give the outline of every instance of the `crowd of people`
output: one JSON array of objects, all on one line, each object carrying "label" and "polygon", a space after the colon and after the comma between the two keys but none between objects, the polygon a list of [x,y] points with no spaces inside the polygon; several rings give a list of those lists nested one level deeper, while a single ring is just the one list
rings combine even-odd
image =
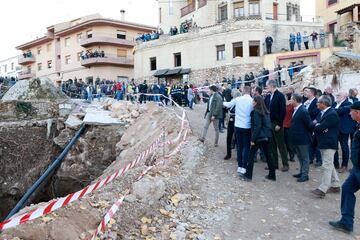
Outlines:
[{"label": "crowd of people", "polygon": [[96,51],[89,50],[85,50],[87,51],[82,51],[80,55],[81,59],[83,60],[91,58],[104,57],[105,57],[105,52],[102,50],[94,50]]},{"label": "crowd of people", "polygon": [[[322,198],[331,193],[340,193],[340,182],[338,174],[350,171],[350,175],[343,185],[341,193],[341,209],[342,217],[340,221],[328,222],[337,229],[347,232],[353,231],[355,199],[354,193],[360,189],[360,102],[357,97],[358,93],[357,89],[352,89],[348,92],[339,92],[333,95],[333,89],[329,87],[322,91],[313,87],[305,87],[301,93],[297,93],[290,87],[282,92],[278,89],[276,80],[267,80],[265,90],[258,86],[252,88],[246,85],[239,89],[231,89],[231,84],[215,85],[209,86],[210,95],[205,114],[205,123],[200,141],[204,142],[211,122],[215,130],[214,147],[218,146],[220,127],[220,123],[226,114],[229,114],[227,128],[227,153],[224,159],[231,160],[233,135],[235,136],[236,148],[236,157],[238,165],[237,172],[242,180],[251,181],[253,177],[253,168],[258,153],[263,160],[267,162],[268,173],[265,178],[276,182],[276,172],[279,168],[283,172],[289,171],[289,161],[293,161],[297,155],[300,167],[299,172],[293,175],[299,184],[309,180],[309,167],[315,162],[314,167],[322,167],[322,175],[319,186],[310,192],[317,198]],[[340,145],[341,153],[341,164],[340,161],[338,145]],[[350,158],[352,162],[352,170],[349,169],[349,162]],[[352,139],[351,150],[349,143]],[[281,158],[281,169],[279,162]]]},{"label": "crowd of people", "polygon": [[163,35],[164,33],[162,29],[160,27],[159,30],[155,31],[152,31],[152,33],[147,33],[139,34],[139,36],[134,40],[138,41],[145,42],[158,39],[160,35]]},{"label": "crowd of people", "polygon": [[[297,46],[297,49],[300,50],[302,49],[302,44],[304,45],[304,49],[309,49],[309,42],[311,41],[313,45],[313,48],[317,48],[317,42],[319,39],[320,45],[320,47],[323,48],[325,47],[325,43],[326,37],[325,32],[321,29],[319,33],[315,31],[314,31],[309,35],[307,31],[304,31],[302,35],[301,32],[297,32],[296,34],[292,33],[290,33],[289,38],[289,47],[290,51],[295,51],[295,46]],[[272,52],[272,47],[274,40],[271,36],[266,36],[265,41],[266,48],[267,54],[271,54]]]}]

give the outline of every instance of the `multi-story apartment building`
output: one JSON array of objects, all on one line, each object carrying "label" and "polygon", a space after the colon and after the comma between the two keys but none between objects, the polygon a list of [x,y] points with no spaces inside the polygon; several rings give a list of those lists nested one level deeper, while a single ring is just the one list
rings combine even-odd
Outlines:
[{"label": "multi-story apartment building", "polygon": [[[126,80],[133,77],[134,58],[133,57],[133,48],[135,45],[135,39],[139,34],[150,32],[155,29],[152,27],[118,20],[103,18],[100,15],[96,14],[47,27],[47,33],[45,36],[21,45],[16,48],[24,53],[19,56],[18,63],[23,66],[23,71],[19,75],[19,79],[28,79],[36,77],[47,77],[57,82],[65,81],[69,79],[82,79],[83,81],[92,82],[97,79],[118,80]],[[96,50],[101,57],[85,57],[85,53],[95,53]]]},{"label": "multi-story apartment building", "polygon": [[[318,42],[316,50],[310,43],[311,49],[300,51],[289,52],[289,37],[290,33],[318,32],[323,29],[323,23],[321,19],[315,17],[309,22],[303,21],[300,12],[300,0],[276,0],[272,1],[266,0],[187,0],[181,1],[177,0],[159,1],[160,28],[166,33],[157,40],[146,42],[140,42],[136,45],[135,58],[135,79],[140,82],[144,79],[172,81],[178,79],[185,81],[189,79],[192,83],[200,84],[206,80],[213,81],[221,80],[222,77],[241,76],[251,71],[257,74],[263,66],[273,69],[276,64],[286,65],[301,60],[306,64],[319,62],[324,58]],[[170,28],[175,26],[180,30],[184,26],[190,26],[189,32],[172,36],[168,34]],[[274,42],[272,48],[274,54],[266,54],[265,40],[266,36],[272,36]]]},{"label": "multi-story apartment building", "polygon": [[12,78],[16,79],[18,75],[18,74],[21,70],[21,66],[18,63],[18,56],[14,56],[3,60],[0,60],[0,77],[5,78]]},{"label": "multi-story apartment building", "polygon": [[360,4],[359,0],[316,0],[316,15],[322,16],[324,20],[325,28],[328,32],[338,33],[342,27],[347,27],[349,23],[355,23],[359,24],[360,14]]}]

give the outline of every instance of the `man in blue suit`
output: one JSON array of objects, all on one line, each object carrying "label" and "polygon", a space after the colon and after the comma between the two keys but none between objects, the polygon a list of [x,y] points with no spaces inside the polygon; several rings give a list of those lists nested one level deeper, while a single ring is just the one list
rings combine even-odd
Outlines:
[{"label": "man in blue suit", "polygon": [[308,174],[309,172],[309,148],[311,141],[311,135],[314,125],[311,120],[309,112],[306,109],[302,104],[302,96],[298,94],[294,93],[292,96],[291,103],[294,107],[294,112],[292,116],[291,125],[289,132],[289,138],[293,145],[295,149],[300,165],[300,173],[293,175],[297,180],[299,182],[304,182],[309,180]]},{"label": "man in blue suit", "polygon": [[[341,168],[339,172],[343,172],[347,170],[349,158],[349,145],[348,143],[350,134],[353,134],[355,131],[356,122],[351,119],[350,113],[350,109],[351,103],[348,101],[346,92],[339,92],[336,96],[336,101],[333,106],[334,106],[335,110],[339,116],[340,120],[339,129],[339,136],[338,140],[339,140],[342,152],[342,161]],[[334,161],[335,168],[338,169],[340,168],[338,150],[335,154]]]},{"label": "man in blue suit", "polygon": [[335,110],[331,108],[332,102],[330,97],[324,95],[319,98],[317,105],[319,110],[321,111],[318,118],[316,123],[314,129],[317,145],[321,152],[323,162],[322,167],[322,175],[321,185],[316,189],[311,192],[318,198],[324,198],[327,192],[340,192],[340,182],[336,171],[333,162],[334,156],[338,146],[339,119],[338,115]]},{"label": "man in blue suit", "polygon": [[[308,111],[310,115],[311,120],[314,121],[318,115],[320,111],[317,107],[317,101],[318,101],[315,96],[316,96],[317,90],[314,88],[310,87],[304,89],[304,95],[307,99],[304,103],[304,105]],[[316,147],[314,142],[311,142],[309,150],[309,153],[310,163],[312,163],[315,155],[316,159],[316,166],[319,167],[322,165],[322,157],[319,148]]]}]

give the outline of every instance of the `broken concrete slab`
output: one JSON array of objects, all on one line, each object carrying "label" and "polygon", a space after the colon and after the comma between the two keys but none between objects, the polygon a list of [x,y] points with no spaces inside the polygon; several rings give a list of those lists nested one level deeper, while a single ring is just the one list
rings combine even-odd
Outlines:
[{"label": "broken concrete slab", "polygon": [[76,130],[78,130],[83,123],[83,121],[78,118],[77,117],[73,115],[69,115],[68,119],[65,121],[65,125],[70,128]]},{"label": "broken concrete slab", "polygon": [[118,119],[111,117],[111,112],[109,111],[104,111],[97,110],[99,111],[88,111],[85,116],[83,122],[88,125],[96,125],[100,126],[107,125],[122,125],[126,124],[122,121]]}]

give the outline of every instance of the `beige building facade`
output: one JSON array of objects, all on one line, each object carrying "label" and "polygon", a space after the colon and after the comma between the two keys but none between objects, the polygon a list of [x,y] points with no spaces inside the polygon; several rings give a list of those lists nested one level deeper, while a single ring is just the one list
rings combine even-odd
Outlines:
[{"label": "beige building facade", "polygon": [[[135,80],[140,81],[147,79],[151,81],[164,80],[171,82],[179,80],[183,82],[188,81],[197,85],[201,84],[206,80],[213,82],[221,80],[225,77],[242,77],[251,71],[256,75],[264,65],[264,58],[266,50],[265,40],[266,36],[272,36],[274,42],[272,48],[273,54],[289,51],[289,34],[306,31],[310,35],[314,30],[318,32],[323,29],[323,22],[319,19],[309,22],[302,21],[299,1],[267,1],[263,0],[229,1],[212,1],[194,0],[192,1],[173,1],[172,9],[168,3],[159,2],[160,20],[160,27],[166,32],[157,40],[137,43],[135,54]],[[314,49],[303,55],[294,52],[286,54],[285,59],[279,58],[283,62],[297,62],[307,56],[306,60],[308,64],[316,62],[320,60],[321,51]],[[189,32],[172,36],[167,34],[167,28],[174,26],[179,27],[183,22],[191,25]],[[273,62],[271,70],[281,61]],[[313,48],[312,44],[308,45]]]},{"label": "beige building facade", "polygon": [[348,26],[350,24],[355,23],[359,23],[360,15],[360,4],[359,0],[316,0],[316,15],[323,17],[326,31],[330,32],[337,33],[343,28]]},{"label": "beige building facade", "polygon": [[[134,66],[133,49],[135,45],[135,38],[141,33],[151,32],[155,28],[148,26],[142,25],[111,19],[103,18],[99,14],[95,14],[48,27],[46,36],[16,47],[23,52],[19,57],[18,61],[23,69],[19,75],[19,79],[29,79],[37,77],[47,77],[57,82],[61,82],[70,79],[80,79],[86,82],[93,82],[97,79],[116,80],[127,80],[133,78],[134,74]],[[87,57],[85,52],[92,53],[96,52],[100,53],[98,57]]]}]

